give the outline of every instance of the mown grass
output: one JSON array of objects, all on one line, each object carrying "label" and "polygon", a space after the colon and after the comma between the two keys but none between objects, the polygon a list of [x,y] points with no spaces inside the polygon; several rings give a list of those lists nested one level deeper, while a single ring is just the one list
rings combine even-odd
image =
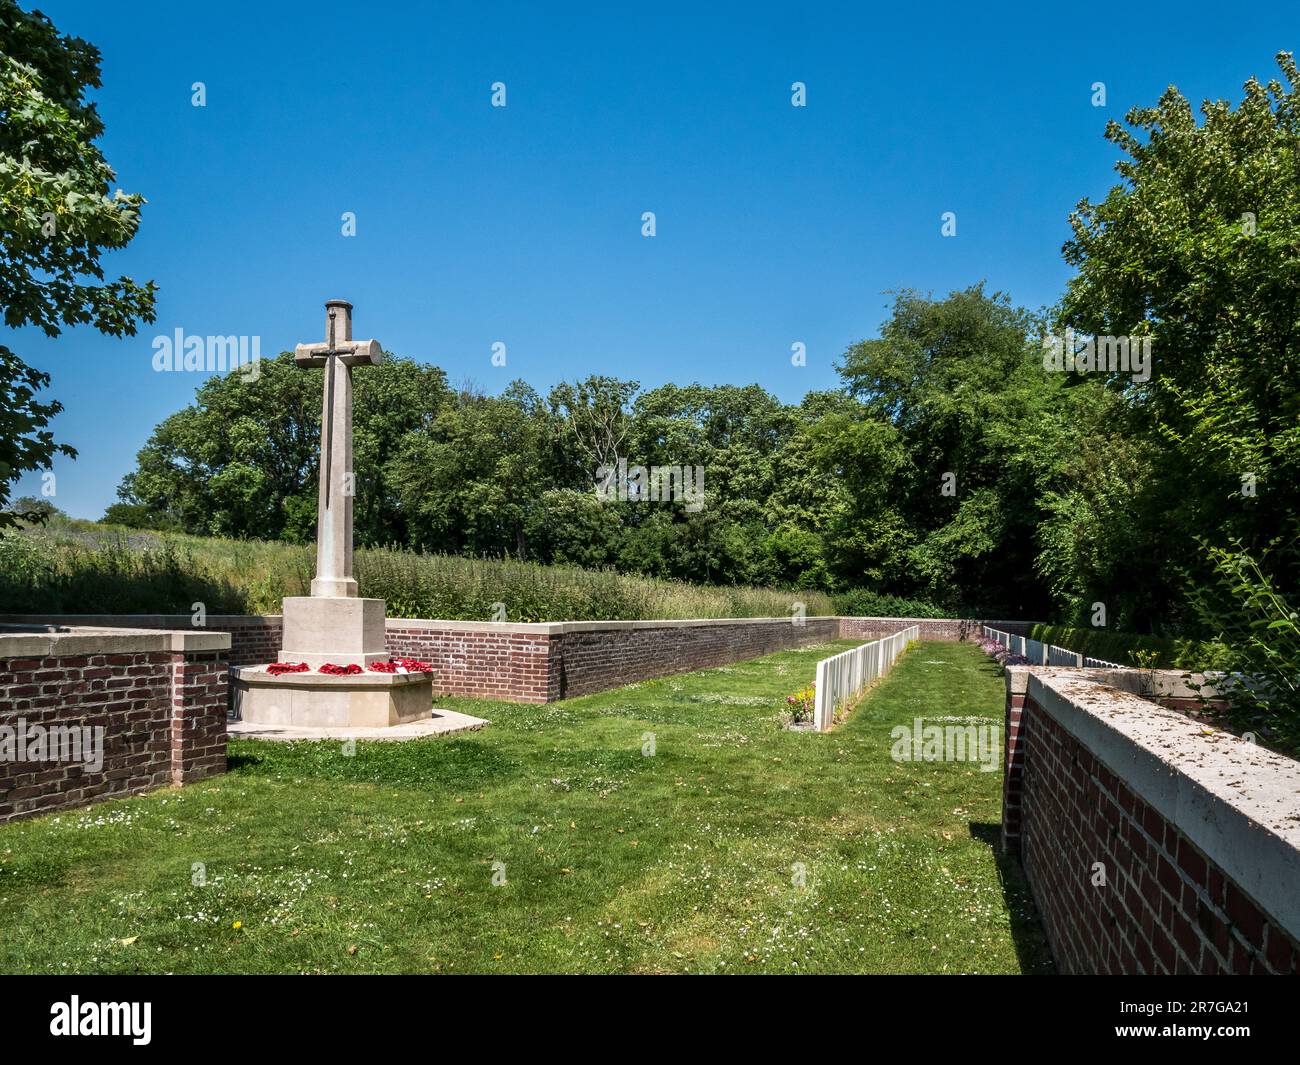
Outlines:
[{"label": "mown grass", "polygon": [[540,707],[453,699],[446,704],[492,720],[480,733],[400,744],[359,743],[352,758],[336,743],[233,743],[230,773],[223,778],[0,828],[0,970],[8,972],[750,972],[1011,973],[1048,967],[1031,904],[1014,866],[1001,864],[994,845],[1000,808],[1000,775],[966,763],[896,763],[890,759],[890,728],[920,715],[971,715],[1001,723],[999,668],[966,644],[916,645],[837,730],[824,735],[785,731],[778,724],[784,695],[810,682],[816,661],[855,642],[837,642]]},{"label": "mown grass", "polygon": [[[190,613],[197,602],[210,613],[279,613],[283,596],[308,595],[314,567],[314,546],[145,532],[76,521],[66,521],[0,534],[0,613]],[[354,563],[361,595],[386,599],[388,617],[488,620],[504,618],[511,621],[620,620],[790,616],[799,603],[809,616],[834,614],[831,598],[819,592],[763,588],[702,586],[617,573],[510,560],[424,555],[404,549],[358,549]]]}]

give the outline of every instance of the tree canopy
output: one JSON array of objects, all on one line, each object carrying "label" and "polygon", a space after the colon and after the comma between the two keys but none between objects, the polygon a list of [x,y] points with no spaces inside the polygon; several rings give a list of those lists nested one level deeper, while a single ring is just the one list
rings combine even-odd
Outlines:
[{"label": "tree canopy", "polygon": [[[104,253],[125,246],[135,234],[144,200],[140,195],[109,191],[115,176],[95,143],[104,127],[86,91],[100,86],[100,53],[88,41],[61,34],[42,13],[22,11],[14,0],[0,0],[0,299],[5,325],[14,328],[32,325],[55,337],[67,326],[89,324],[108,335],[132,335],[139,320],[153,321],[154,286],[124,276],[106,282],[101,260]],[[29,367],[12,349],[0,344],[0,526],[15,520],[4,512],[13,481],[23,473],[47,468],[57,454],[76,456],[73,447],[56,442],[47,424],[62,409],[59,402],[36,397],[50,382],[50,376]]]}]

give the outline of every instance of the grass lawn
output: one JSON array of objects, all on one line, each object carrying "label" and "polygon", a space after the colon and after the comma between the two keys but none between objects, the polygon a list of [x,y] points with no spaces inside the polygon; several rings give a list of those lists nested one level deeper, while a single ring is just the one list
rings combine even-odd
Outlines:
[{"label": "grass lawn", "polygon": [[[231,773],[219,779],[0,827],[0,972],[1021,972],[1048,968],[1035,914],[1017,869],[996,855],[1001,776],[970,763],[892,762],[890,728],[918,716],[977,715],[1002,724],[1000,670],[969,644],[918,643],[835,731],[822,735],[784,731],[777,720],[785,695],[810,682],[817,659],[858,643],[850,639],[539,707],[457,699],[440,702],[493,722],[480,733],[399,744],[362,743],[349,758],[338,743],[231,743]],[[804,887],[794,884],[797,862],[806,870]]]}]

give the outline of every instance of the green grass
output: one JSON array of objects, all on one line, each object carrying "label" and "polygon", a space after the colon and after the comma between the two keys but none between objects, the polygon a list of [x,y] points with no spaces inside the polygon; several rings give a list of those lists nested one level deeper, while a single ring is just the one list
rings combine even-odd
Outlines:
[{"label": "green grass", "polygon": [[[0,970],[8,972],[1038,972],[1048,965],[1031,905],[1016,869],[995,854],[1001,774],[958,763],[894,763],[889,728],[920,715],[979,715],[1001,724],[1002,685],[998,668],[970,645],[917,644],[834,732],[822,735],[784,731],[778,723],[784,695],[810,682],[817,659],[856,643],[841,641],[539,707],[454,699],[445,704],[492,720],[480,733],[400,744],[362,743],[346,758],[339,743],[233,743],[228,776],[0,828]],[[806,888],[791,883],[795,862],[806,866]],[[505,862],[505,885],[493,886],[493,862]],[[191,883],[196,861],[206,868],[206,885]],[[642,755],[647,732],[654,734],[654,756]]]},{"label": "green grass", "polygon": [[[283,596],[308,595],[314,567],[314,546],[148,532],[67,519],[14,532],[0,532],[0,613],[192,613],[194,603],[204,603],[208,614],[279,613]],[[426,555],[402,549],[357,549],[354,563],[361,595],[386,599],[388,617],[487,620],[494,618],[500,603],[509,621],[620,620],[789,616],[798,602],[810,616],[835,614],[830,597],[820,592],[766,588],[703,586],[601,570],[542,565],[524,561]]]}]

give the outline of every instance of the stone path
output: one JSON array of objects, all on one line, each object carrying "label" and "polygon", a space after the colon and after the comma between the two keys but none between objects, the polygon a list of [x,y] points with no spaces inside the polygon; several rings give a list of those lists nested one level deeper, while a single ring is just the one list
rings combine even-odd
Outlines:
[{"label": "stone path", "polygon": [[328,727],[301,727],[279,726],[240,721],[229,721],[226,732],[230,738],[248,738],[275,741],[320,740],[360,740],[401,741],[478,730],[490,723],[486,720],[449,710],[434,709],[430,719],[396,726],[368,728]]}]

